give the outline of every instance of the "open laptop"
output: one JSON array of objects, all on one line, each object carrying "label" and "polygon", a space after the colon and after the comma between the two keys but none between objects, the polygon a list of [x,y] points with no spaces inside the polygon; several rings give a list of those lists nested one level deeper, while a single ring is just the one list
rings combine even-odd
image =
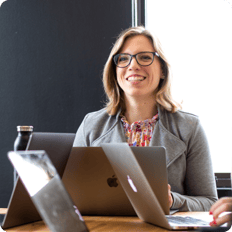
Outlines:
[{"label": "open laptop", "polygon": [[[27,148],[29,150],[45,150],[53,163],[59,175],[62,177],[72,146],[75,137],[75,133],[38,133],[34,132],[32,135]],[[13,190],[8,206],[8,210],[2,224],[3,229],[36,221],[41,220],[41,218],[28,193],[25,188],[20,178],[18,178],[17,182]]]},{"label": "open laptop", "polygon": [[[133,148],[128,146],[128,144],[124,143],[120,143],[112,144],[114,143],[108,144],[101,144],[101,145],[119,180],[121,184],[136,212],[140,219],[144,220],[146,222],[165,228],[169,230],[190,230],[209,227],[209,221],[205,221],[191,217],[187,217],[170,215],[164,215],[166,214],[163,210],[157,197],[152,188],[149,176],[145,173],[145,169],[141,165],[134,152]],[[143,149],[152,149],[152,147],[144,147]],[[167,177],[163,176],[162,178],[164,179]],[[160,154],[164,156],[166,154]]]},{"label": "open laptop", "polygon": [[8,157],[18,173],[31,198],[42,218],[49,228],[50,231],[57,232],[87,232],[88,230],[82,217],[77,208],[73,203],[64,186],[54,166],[48,157],[45,151],[20,151],[16,152],[8,152]]},{"label": "open laptop", "polygon": [[[136,214],[130,202],[117,178],[114,171],[103,150],[101,147],[73,147],[63,175],[62,180],[66,188],[82,215],[136,215]],[[135,155],[141,166],[150,178],[151,184],[164,212],[169,215],[168,198],[168,194],[166,166],[165,149],[161,147],[154,147],[146,149],[139,147],[134,147],[133,150]]]}]

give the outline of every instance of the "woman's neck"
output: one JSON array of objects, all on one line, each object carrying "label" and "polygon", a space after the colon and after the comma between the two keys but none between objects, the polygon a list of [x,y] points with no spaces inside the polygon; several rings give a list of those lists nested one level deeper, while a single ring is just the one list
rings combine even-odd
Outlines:
[{"label": "woman's neck", "polygon": [[154,97],[150,99],[138,99],[140,98],[134,99],[135,98],[131,99],[125,98],[125,105],[126,109],[125,112],[125,116],[130,125],[131,124],[136,121],[143,121],[147,119],[151,119],[151,118],[158,113],[155,99]]}]

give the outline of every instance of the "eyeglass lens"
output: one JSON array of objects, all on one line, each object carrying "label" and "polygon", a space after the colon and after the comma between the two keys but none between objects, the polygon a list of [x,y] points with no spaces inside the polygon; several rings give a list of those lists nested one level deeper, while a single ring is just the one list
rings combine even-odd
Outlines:
[{"label": "eyeglass lens", "polygon": [[[147,66],[151,64],[152,63],[154,58],[154,54],[150,52],[143,52],[135,55],[135,57],[138,63],[139,64],[143,66]],[[131,61],[133,55],[127,54],[118,54],[117,56],[116,54],[114,61],[115,59],[115,64],[120,67],[125,67],[129,65]]]}]

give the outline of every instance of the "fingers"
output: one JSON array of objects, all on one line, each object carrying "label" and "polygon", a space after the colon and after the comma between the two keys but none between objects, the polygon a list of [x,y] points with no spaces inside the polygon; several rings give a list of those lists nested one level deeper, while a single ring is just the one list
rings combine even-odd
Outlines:
[{"label": "fingers", "polygon": [[[214,221],[210,223],[211,227],[212,225],[214,226],[223,224],[227,222],[231,222],[232,220],[232,198],[230,197],[224,197],[219,200],[212,206],[210,210],[210,214],[212,214],[214,218]],[[223,212],[227,212],[228,213],[224,215],[220,217],[219,217]]]},{"label": "fingers", "polygon": [[230,222],[232,221],[232,214],[230,213],[228,214],[227,214],[223,216],[216,219],[215,218],[216,224],[217,226],[221,225],[225,223]]},{"label": "fingers", "polygon": [[231,223],[232,221],[232,213],[228,213],[230,214],[227,214],[223,216],[216,219],[215,219],[211,222],[210,223],[211,226],[219,226],[225,223]]},{"label": "fingers", "polygon": [[216,218],[223,212],[232,212],[232,198],[230,197],[224,197],[219,200],[211,207],[210,212],[212,212],[213,216]]},{"label": "fingers", "polygon": [[168,193],[169,203],[169,207],[170,209],[173,203],[173,200],[171,192],[171,187],[168,183]]},{"label": "fingers", "polygon": [[218,218],[221,213],[226,212],[232,212],[232,204],[230,203],[225,203],[223,204],[218,206],[213,212],[213,214],[214,218]]},{"label": "fingers", "polygon": [[222,198],[215,203],[211,208],[210,211],[213,212],[222,205],[225,204],[231,204],[232,206],[232,198],[230,197],[226,197]]}]

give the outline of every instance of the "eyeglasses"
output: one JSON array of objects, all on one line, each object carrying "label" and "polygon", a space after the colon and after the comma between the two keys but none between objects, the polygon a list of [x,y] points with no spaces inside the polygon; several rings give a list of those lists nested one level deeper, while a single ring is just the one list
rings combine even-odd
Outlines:
[{"label": "eyeglasses", "polygon": [[155,56],[160,57],[158,53],[156,52],[141,52],[134,55],[131,55],[126,53],[118,54],[114,55],[113,58],[114,62],[117,67],[124,68],[130,65],[132,59],[134,56],[136,60],[139,65],[144,66],[148,66],[152,64]]}]

